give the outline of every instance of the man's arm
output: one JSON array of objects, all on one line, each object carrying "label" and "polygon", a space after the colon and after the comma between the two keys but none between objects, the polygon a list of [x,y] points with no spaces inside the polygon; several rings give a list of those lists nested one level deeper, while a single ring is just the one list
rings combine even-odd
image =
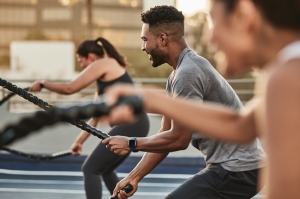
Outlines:
[{"label": "man's arm", "polygon": [[[128,176],[121,180],[116,186],[113,193],[113,196],[116,196],[119,191],[121,192],[118,195],[119,198],[127,198],[133,195],[136,191],[138,187],[138,184],[144,176],[145,176],[153,170],[168,154],[169,153],[145,153],[140,161],[136,166],[128,175]],[[158,134],[165,131],[170,129],[171,127],[171,120],[163,116],[161,123],[161,128],[158,133]],[[131,184],[133,187],[133,191],[128,194],[120,190],[128,184]]]},{"label": "man's arm", "polygon": [[[192,131],[182,126],[175,122],[172,122],[172,128],[166,131],[161,131],[157,134],[149,137],[140,137],[136,139],[136,150],[141,151],[155,153],[163,153],[181,150],[183,150],[187,148],[190,142],[192,134]],[[123,136],[113,136],[102,141],[102,143],[106,145],[106,147],[113,151],[115,153],[121,155],[125,155],[129,153],[130,149],[128,146],[129,137]],[[171,123],[170,119],[168,122]]]},{"label": "man's arm", "polygon": [[[145,153],[142,159],[132,171],[129,175],[138,177],[138,179],[142,179],[142,178],[153,170],[168,154],[168,152],[164,153]],[[158,133],[157,135],[158,135],[170,129],[171,127],[171,120],[163,116],[161,124],[161,128]]]},{"label": "man's arm", "polygon": [[170,130],[162,132],[153,136],[137,138],[137,143],[136,148],[138,151],[142,151],[156,153],[172,152],[173,151],[183,150],[187,148],[190,142],[192,134],[192,131],[185,128],[173,121],[172,122],[172,126]]},{"label": "man's arm", "polygon": [[[127,198],[134,194],[137,189],[138,185],[142,178],[151,172],[168,154],[167,152],[163,153],[145,153],[142,159],[141,160],[137,165],[129,174],[129,175],[118,183],[114,191],[114,196],[116,195],[119,190],[120,192],[119,197],[120,198]],[[163,117],[162,122],[162,127],[157,135],[157,136],[159,136],[154,139],[151,138],[147,143],[151,143],[146,147],[150,146],[152,142],[157,142],[158,140],[159,144],[155,144],[155,146],[161,144],[163,145],[158,148],[161,148],[160,151],[170,151],[169,149],[175,150],[174,149],[176,148],[172,145],[174,138],[170,139],[172,136],[170,135],[175,129],[180,130],[176,126],[172,125],[171,120],[165,117]],[[120,191],[122,188],[128,184],[131,184],[134,188],[132,192],[128,194],[122,191]],[[188,137],[187,141],[183,141],[183,143],[186,143],[187,147],[189,143],[190,139],[191,136],[185,136],[183,137]],[[175,138],[179,135],[178,141],[180,139],[180,135],[179,131],[176,132],[179,134],[174,135]],[[160,141],[159,135],[163,135],[163,141]]]}]

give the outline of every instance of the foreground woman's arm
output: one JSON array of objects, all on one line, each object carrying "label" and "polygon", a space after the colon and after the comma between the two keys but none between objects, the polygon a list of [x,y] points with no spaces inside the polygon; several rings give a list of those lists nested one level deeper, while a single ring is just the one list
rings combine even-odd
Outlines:
[{"label": "foreground woman's arm", "polygon": [[[214,138],[226,141],[232,142],[247,143],[252,141],[257,135],[254,123],[254,113],[253,108],[255,107],[255,103],[250,104],[241,111],[239,112],[221,105],[206,103],[197,103],[197,101],[180,99],[180,98],[173,99],[169,97],[163,92],[151,89],[141,89],[137,90],[132,87],[125,85],[117,85],[107,90],[106,95],[108,99],[108,103],[114,103],[119,96],[130,95],[142,95],[146,111],[161,114],[170,117],[175,121],[189,129]],[[130,120],[133,116],[124,110],[124,106],[113,110],[108,119],[117,123]]]},{"label": "foreground woman's arm", "polygon": [[267,120],[266,149],[268,153],[268,160],[269,172],[267,176],[267,199],[282,199],[280,198],[296,199],[300,198],[300,191],[299,187],[300,183],[300,158],[299,154],[300,150],[300,121],[300,83],[299,79],[300,69],[300,61],[295,60],[284,66],[283,66],[271,77],[267,89],[267,99],[266,108]]}]

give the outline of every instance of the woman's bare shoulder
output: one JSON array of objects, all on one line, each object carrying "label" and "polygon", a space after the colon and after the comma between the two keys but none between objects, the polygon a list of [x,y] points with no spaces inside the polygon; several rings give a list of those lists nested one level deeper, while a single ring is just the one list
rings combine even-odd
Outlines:
[{"label": "woman's bare shoulder", "polygon": [[114,64],[118,64],[118,63],[115,59],[107,57],[106,57],[99,59],[93,62],[91,65],[109,65],[107,64],[111,65]]},{"label": "woman's bare shoulder", "polygon": [[279,67],[275,70],[274,70],[272,74],[270,74],[269,80],[267,84],[267,93],[271,94],[273,97],[277,96],[297,98],[300,97],[300,92],[298,92],[300,89],[300,58],[298,59],[294,59],[289,61],[284,64],[277,66]]},{"label": "woman's bare shoulder", "polygon": [[107,57],[103,58],[97,60],[90,64],[89,69],[90,70],[94,71],[96,70],[100,72],[101,71],[105,72],[105,71],[113,69],[120,67],[120,66],[116,60],[112,58],[105,58]]},{"label": "woman's bare shoulder", "polygon": [[300,77],[299,79],[300,71],[300,58],[298,59],[294,59],[287,62],[283,64],[277,66],[276,70],[273,71],[270,75],[269,80],[269,84],[271,85],[279,82],[285,84],[293,83],[300,84]]}]

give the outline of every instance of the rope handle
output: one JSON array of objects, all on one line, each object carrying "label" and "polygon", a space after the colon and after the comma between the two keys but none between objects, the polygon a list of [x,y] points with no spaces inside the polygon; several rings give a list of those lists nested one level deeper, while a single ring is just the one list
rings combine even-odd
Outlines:
[{"label": "rope handle", "polygon": [[[133,190],[133,186],[131,184],[127,184],[124,188],[121,189],[127,193],[131,192]],[[114,197],[110,197],[109,199],[118,199],[118,196]]]}]

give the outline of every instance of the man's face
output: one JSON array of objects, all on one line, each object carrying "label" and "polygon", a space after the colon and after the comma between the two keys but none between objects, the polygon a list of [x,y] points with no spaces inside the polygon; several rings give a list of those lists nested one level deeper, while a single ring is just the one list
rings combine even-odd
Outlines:
[{"label": "man's face", "polygon": [[164,58],[165,60],[164,53],[159,47],[158,38],[158,37],[151,32],[149,30],[149,24],[145,24],[145,22],[142,27],[141,36],[143,43],[141,49],[146,52],[148,56],[150,61],[152,62],[152,66],[155,67],[157,67],[165,63]]}]

